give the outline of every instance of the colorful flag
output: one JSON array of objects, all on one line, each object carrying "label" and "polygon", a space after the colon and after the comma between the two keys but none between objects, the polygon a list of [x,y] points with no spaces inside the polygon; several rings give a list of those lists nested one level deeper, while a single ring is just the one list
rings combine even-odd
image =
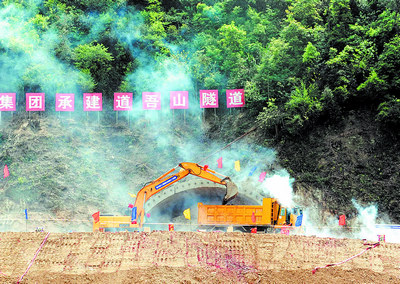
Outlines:
[{"label": "colorful flag", "polygon": [[295,227],[298,227],[302,225],[302,223],[303,215],[299,215],[299,217],[298,215],[295,223]]},{"label": "colorful flag", "polygon": [[28,212],[26,208],[25,210],[25,215],[27,221],[28,219]]},{"label": "colorful flag", "polygon": [[185,217],[187,219],[191,220],[190,208],[189,208],[183,211],[184,218]]},{"label": "colorful flag", "polygon": [[98,223],[99,222],[100,212],[99,211],[93,214],[92,215],[93,218],[95,223]]},{"label": "colorful flag", "polygon": [[240,161],[238,160],[239,161],[235,161],[235,169],[236,171],[240,171]]},{"label": "colorful flag", "polygon": [[131,217],[131,221],[132,223],[135,219],[136,221],[137,215],[137,207],[133,207],[132,210]]},{"label": "colorful flag", "polygon": [[265,178],[266,174],[266,172],[262,172],[259,177],[259,182],[263,182]]},{"label": "colorful flag", "polygon": [[252,212],[251,220],[254,224],[256,221],[255,212]]},{"label": "colorful flag", "polygon": [[284,227],[282,228],[281,229],[281,234],[289,235],[290,231],[288,228],[289,227]]},{"label": "colorful flag", "polygon": [[221,157],[217,159],[218,167],[218,168],[222,168],[223,167],[222,164],[222,157]]},{"label": "colorful flag", "polygon": [[7,164],[4,166],[3,172],[4,174],[4,178],[8,177],[9,175],[9,170]]},{"label": "colorful flag", "polygon": [[256,166],[252,168],[249,174],[249,176],[252,176],[257,168],[257,166]]},{"label": "colorful flag", "polygon": [[340,226],[344,226],[346,223],[345,218],[346,220],[345,215],[340,215],[339,218],[339,224]]}]

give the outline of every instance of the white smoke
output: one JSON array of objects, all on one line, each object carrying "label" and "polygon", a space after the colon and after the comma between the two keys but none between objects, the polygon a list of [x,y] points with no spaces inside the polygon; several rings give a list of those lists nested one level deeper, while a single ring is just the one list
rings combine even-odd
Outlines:
[{"label": "white smoke", "polygon": [[339,226],[339,216],[334,216],[322,211],[322,208],[317,205],[313,206],[311,205],[304,209],[303,223],[305,227],[305,234],[320,237],[346,238],[361,239],[365,239],[372,242],[376,242],[379,240],[379,236],[385,236],[385,242],[400,243],[400,236],[399,231],[400,225],[386,225],[391,222],[388,217],[378,215],[378,207],[374,204],[364,206],[360,205],[357,201],[353,199],[352,203],[356,210],[354,216],[356,217],[346,219],[346,226]]},{"label": "white smoke", "polygon": [[279,203],[283,206],[290,207],[294,206],[293,195],[293,189],[292,185],[294,180],[290,176],[286,170],[283,169],[276,172],[271,176],[268,176],[263,183],[263,190],[265,194],[278,199]]}]

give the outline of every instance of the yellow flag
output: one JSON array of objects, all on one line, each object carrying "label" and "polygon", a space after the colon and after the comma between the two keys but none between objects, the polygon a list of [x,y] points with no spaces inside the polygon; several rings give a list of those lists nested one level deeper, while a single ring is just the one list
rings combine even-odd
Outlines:
[{"label": "yellow flag", "polygon": [[127,193],[133,198],[136,198],[136,195],[131,193]]},{"label": "yellow flag", "polygon": [[235,169],[236,171],[240,171],[240,161],[238,160],[239,161],[235,161]]},{"label": "yellow flag", "polygon": [[190,208],[189,208],[183,211],[184,218],[185,217],[187,219],[191,220]]}]

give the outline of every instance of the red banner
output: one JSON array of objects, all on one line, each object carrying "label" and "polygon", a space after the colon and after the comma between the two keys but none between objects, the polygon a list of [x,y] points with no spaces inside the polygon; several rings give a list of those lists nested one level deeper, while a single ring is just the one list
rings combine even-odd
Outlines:
[{"label": "red banner", "polygon": [[290,232],[289,227],[288,227],[285,226],[281,228],[281,234],[289,235]]},{"label": "red banner", "polygon": [[222,168],[222,157],[221,157],[217,159],[218,167],[218,168]]},{"label": "red banner", "polygon": [[252,212],[251,220],[254,224],[256,221],[255,212]]},{"label": "red banner", "polygon": [[99,211],[93,214],[92,213],[92,217],[94,218],[95,223],[98,223],[99,222],[100,212]]},{"label": "red banner", "polygon": [[339,218],[339,224],[340,226],[344,226],[346,224],[345,215],[340,215]]},{"label": "red banner", "polygon": [[9,176],[9,170],[7,165],[6,164],[3,171],[4,175],[4,179],[5,178]]}]

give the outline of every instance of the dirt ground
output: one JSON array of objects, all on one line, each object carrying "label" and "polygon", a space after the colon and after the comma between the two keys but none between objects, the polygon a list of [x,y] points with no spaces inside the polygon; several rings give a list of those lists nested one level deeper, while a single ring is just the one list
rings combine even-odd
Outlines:
[{"label": "dirt ground", "polygon": [[[358,254],[367,248],[362,240],[323,238],[300,236],[289,236],[278,234],[255,234],[212,232],[167,232],[156,231],[149,233],[142,232],[96,233],[50,233],[44,243],[47,233],[0,233],[0,283],[17,283],[30,265],[29,270],[20,283],[182,283],[400,283],[400,244],[384,243],[340,265],[317,269],[314,275],[312,271],[317,267],[339,262]],[[32,265],[30,264],[42,243],[43,245]]]}]

